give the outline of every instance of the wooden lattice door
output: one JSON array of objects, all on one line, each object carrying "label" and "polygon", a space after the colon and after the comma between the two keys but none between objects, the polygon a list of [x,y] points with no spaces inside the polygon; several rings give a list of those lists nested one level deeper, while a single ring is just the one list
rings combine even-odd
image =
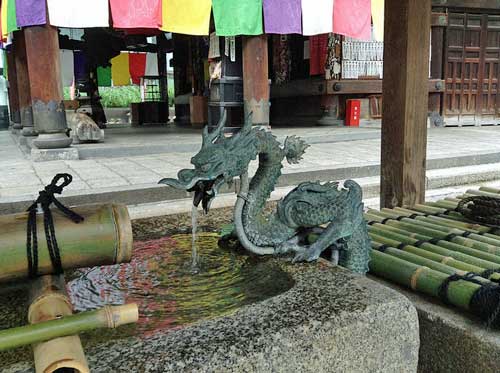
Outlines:
[{"label": "wooden lattice door", "polygon": [[447,118],[447,122],[457,120],[463,123],[471,122],[478,123],[490,120],[496,116],[498,105],[498,81],[500,54],[500,17],[496,16],[476,14],[462,14],[450,13],[449,18],[449,23],[446,36],[445,97],[445,114]]}]

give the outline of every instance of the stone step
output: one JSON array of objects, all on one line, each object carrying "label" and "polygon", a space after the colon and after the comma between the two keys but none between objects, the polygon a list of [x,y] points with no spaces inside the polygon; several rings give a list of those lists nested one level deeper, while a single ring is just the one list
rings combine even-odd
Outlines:
[{"label": "stone step", "polygon": [[[180,206],[185,206],[190,197],[188,193],[166,186],[154,184],[142,184],[137,185],[101,188],[95,188],[91,190],[66,190],[60,199],[64,204],[73,205],[113,202],[129,205],[141,205],[150,206],[155,211],[164,211],[166,206],[172,206],[172,203],[165,203],[171,201],[178,201]],[[273,198],[278,199],[284,196],[299,183],[314,180],[322,181],[341,180],[352,178],[362,185],[365,199],[379,197],[379,177],[377,173],[371,175],[373,168],[379,166],[366,166],[358,168],[356,172],[351,168],[330,169],[290,172],[283,174],[279,181],[278,186]],[[456,167],[441,169],[427,170],[427,190],[500,180],[500,162],[480,165]],[[4,197],[0,199],[0,214],[14,213],[24,211],[38,195],[38,190],[33,190],[32,194],[13,197]],[[234,189],[230,190],[226,188],[215,202],[215,206],[228,205],[234,202]],[[175,207],[176,211],[181,207]]]}]

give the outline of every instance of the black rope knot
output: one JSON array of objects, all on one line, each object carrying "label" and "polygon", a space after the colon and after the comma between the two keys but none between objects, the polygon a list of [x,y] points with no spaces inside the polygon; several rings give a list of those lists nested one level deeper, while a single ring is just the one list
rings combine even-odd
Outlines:
[{"label": "black rope knot", "polygon": [[[28,270],[30,277],[36,277],[38,273],[38,249],[37,226],[37,209],[39,204],[43,212],[44,228],[48,250],[52,265],[56,274],[61,274],[63,270],[60,255],[59,247],[56,239],[52,213],[49,207],[52,203],[64,214],[75,223],[83,222],[84,218],[68,208],[61,203],[55,198],[54,194],[61,194],[64,188],[72,182],[73,177],[69,174],[58,174],[52,179],[51,183],[44,188],[44,190],[40,191],[37,200],[28,208],[27,233],[27,248]],[[58,183],[62,180],[61,184]]]},{"label": "black rope knot", "polygon": [[463,199],[459,202],[455,210],[460,213],[465,217],[471,220],[485,225],[492,226],[496,228],[500,227],[500,198],[496,198],[487,196],[472,196]]}]

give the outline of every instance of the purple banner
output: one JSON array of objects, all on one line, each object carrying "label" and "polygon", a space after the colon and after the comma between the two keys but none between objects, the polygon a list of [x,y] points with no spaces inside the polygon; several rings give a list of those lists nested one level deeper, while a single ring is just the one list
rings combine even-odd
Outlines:
[{"label": "purple banner", "polygon": [[294,33],[301,34],[302,30],[301,25],[301,0],[263,0],[265,33],[286,34],[290,34]]},{"label": "purple banner", "polygon": [[22,27],[39,25],[43,25],[47,23],[46,4],[46,0],[16,0],[17,23],[18,27]]}]

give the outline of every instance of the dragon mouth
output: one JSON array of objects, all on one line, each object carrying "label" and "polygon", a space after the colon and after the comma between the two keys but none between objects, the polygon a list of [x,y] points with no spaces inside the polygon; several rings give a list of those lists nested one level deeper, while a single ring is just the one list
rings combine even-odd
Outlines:
[{"label": "dragon mouth", "polygon": [[214,177],[206,177],[198,175],[189,175],[190,177],[183,177],[184,175],[180,173],[179,175],[179,179],[174,179],[170,178],[162,179],[159,183],[168,185],[178,189],[186,190],[186,191],[194,193],[193,200],[193,205],[197,207],[201,204],[205,213],[208,213],[213,199],[218,195],[220,187],[224,184],[225,180],[224,174]]},{"label": "dragon mouth", "polygon": [[212,202],[214,198],[218,195],[220,186],[224,183],[224,177],[221,175],[211,180],[201,180],[196,183],[194,187],[187,191],[194,192],[193,203],[194,206],[198,207],[201,202],[204,212],[208,213]]}]

